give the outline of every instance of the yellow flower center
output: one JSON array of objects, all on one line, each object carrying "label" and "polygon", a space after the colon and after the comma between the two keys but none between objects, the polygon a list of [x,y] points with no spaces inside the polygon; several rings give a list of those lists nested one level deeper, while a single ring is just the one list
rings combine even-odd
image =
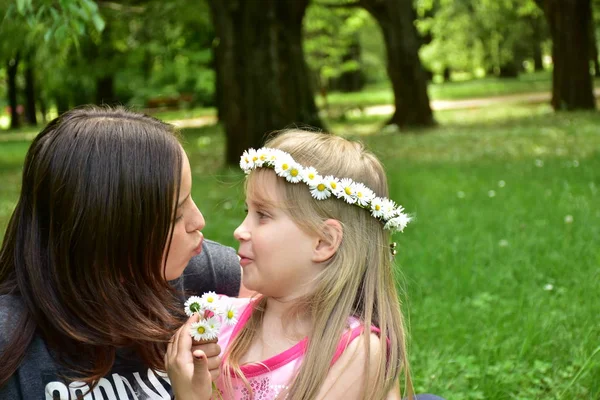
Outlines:
[{"label": "yellow flower center", "polygon": [[200,334],[204,334],[205,332],[205,328],[203,326],[199,326],[197,329],[197,332]]},{"label": "yellow flower center", "polygon": [[356,195],[357,197],[362,198],[363,196],[364,195],[360,192],[357,192]]},{"label": "yellow flower center", "polygon": [[352,192],[350,187],[346,187],[344,190],[347,195],[351,195],[352,193]]},{"label": "yellow flower center", "polygon": [[298,176],[299,172],[297,169],[292,169],[290,173],[291,176],[294,177]]},{"label": "yellow flower center", "polygon": [[234,317],[234,313],[233,310],[229,310],[227,314],[227,318],[230,319],[231,319]]},{"label": "yellow flower center", "polygon": [[264,154],[260,156],[261,161],[265,161],[267,159],[266,154],[265,156]]},{"label": "yellow flower center", "polygon": [[289,169],[289,165],[285,163],[283,164],[282,165],[282,169],[285,170]]},{"label": "yellow flower center", "polygon": [[255,163],[258,159],[258,157],[256,156],[255,157],[254,155],[253,160]]},{"label": "yellow flower center", "polygon": [[380,205],[376,205],[375,208],[376,211],[378,211],[382,208],[381,207]]},{"label": "yellow flower center", "polygon": [[311,173],[309,173],[308,178],[311,180],[315,178],[315,175]]},{"label": "yellow flower center", "polygon": [[207,301],[208,303],[212,303],[214,302],[214,298],[210,297],[208,299],[207,297]]},{"label": "yellow flower center", "polygon": [[321,184],[317,185],[317,190],[322,191],[323,191],[327,188],[326,187],[323,183],[319,183]]},{"label": "yellow flower center", "polygon": [[335,182],[331,182],[330,185],[332,189],[336,189],[337,186]]}]

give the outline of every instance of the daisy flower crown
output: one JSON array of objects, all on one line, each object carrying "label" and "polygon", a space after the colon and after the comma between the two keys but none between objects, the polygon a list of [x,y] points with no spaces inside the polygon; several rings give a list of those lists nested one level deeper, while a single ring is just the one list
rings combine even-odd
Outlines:
[{"label": "daisy flower crown", "polygon": [[353,205],[369,210],[372,216],[384,224],[384,229],[394,232],[403,230],[411,219],[404,211],[403,207],[396,204],[390,199],[376,196],[372,190],[363,184],[348,178],[338,178],[331,175],[322,176],[312,167],[305,167],[295,161],[290,154],[278,149],[264,147],[257,150],[251,148],[242,154],[240,162],[241,169],[247,174],[257,168],[270,168],[274,170],[277,176],[284,178],[291,183],[303,183],[307,185],[313,198],[320,200],[328,199],[332,196]]}]

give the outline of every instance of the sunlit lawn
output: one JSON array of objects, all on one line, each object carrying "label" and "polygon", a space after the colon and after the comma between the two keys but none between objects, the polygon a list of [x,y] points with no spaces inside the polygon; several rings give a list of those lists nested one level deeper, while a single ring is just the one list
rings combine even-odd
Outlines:
[{"label": "sunlit lawn", "polygon": [[[413,379],[419,392],[433,392],[450,399],[599,399],[600,391],[600,181],[600,113],[553,114],[547,105],[513,106],[436,113],[440,127],[400,134],[387,130],[375,134],[383,118],[357,115],[344,121],[326,121],[334,132],[363,140],[384,161],[390,178],[392,196],[416,216],[416,221],[396,238],[400,246],[397,260],[406,294],[404,310],[409,317]],[[218,126],[184,131],[194,174],[194,196],[207,221],[206,236],[234,246],[232,232],[243,216],[241,172],[222,168],[223,136]],[[3,231],[17,197],[21,165],[28,142],[0,143],[0,227]]]}]

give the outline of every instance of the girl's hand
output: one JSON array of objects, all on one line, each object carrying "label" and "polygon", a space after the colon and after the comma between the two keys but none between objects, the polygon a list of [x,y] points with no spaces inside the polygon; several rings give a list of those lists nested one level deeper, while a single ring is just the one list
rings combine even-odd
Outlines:
[{"label": "girl's hand", "polygon": [[192,323],[198,321],[198,317],[195,313],[175,334],[168,346],[165,356],[165,368],[171,382],[174,396],[179,400],[206,400],[211,398],[212,392],[212,381],[219,377],[220,353],[220,347],[214,342],[205,343],[193,346],[193,340],[189,333]]}]

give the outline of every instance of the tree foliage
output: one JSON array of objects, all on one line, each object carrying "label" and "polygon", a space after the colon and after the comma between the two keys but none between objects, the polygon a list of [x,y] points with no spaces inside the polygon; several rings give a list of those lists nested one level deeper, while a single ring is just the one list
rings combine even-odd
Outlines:
[{"label": "tree foliage", "polygon": [[534,49],[548,36],[546,31],[539,32],[543,27],[543,15],[532,0],[417,0],[415,4],[418,16],[417,26],[422,35],[430,38],[430,42],[423,47],[421,55],[426,66],[437,73],[442,73],[446,67],[454,70],[484,73],[490,72],[499,74],[507,65],[516,64],[520,68],[523,61],[533,57]]}]

